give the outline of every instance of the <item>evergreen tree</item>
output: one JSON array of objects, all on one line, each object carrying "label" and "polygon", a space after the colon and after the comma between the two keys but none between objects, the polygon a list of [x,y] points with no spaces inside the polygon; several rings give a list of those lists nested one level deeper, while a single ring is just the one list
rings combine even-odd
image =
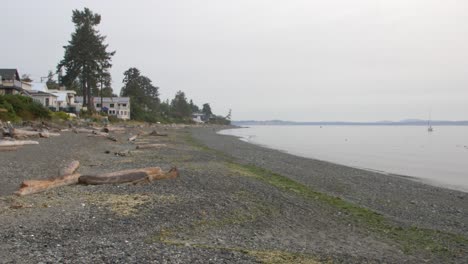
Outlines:
[{"label": "evergreen tree", "polygon": [[140,71],[136,68],[131,68],[124,72],[124,81],[123,79],[124,86],[121,90],[121,96],[127,96],[131,98],[131,118],[136,120],[155,121],[159,115],[159,111],[160,101],[159,96],[158,87],[152,85],[152,81],[148,77],[141,75]]},{"label": "evergreen tree", "polygon": [[200,111],[199,107],[193,103],[193,101],[191,98],[189,105],[190,103],[190,106],[192,113],[195,113]]},{"label": "evergreen tree", "polygon": [[206,104],[203,104],[202,113],[206,116],[204,117],[208,118],[213,114],[210,106],[209,103],[204,103]]},{"label": "evergreen tree", "polygon": [[58,90],[59,88],[59,84],[53,79],[54,75],[54,73],[53,72],[49,70],[47,77],[47,79],[46,84],[48,89],[53,90]]},{"label": "evergreen tree", "polygon": [[23,74],[21,77],[21,81],[31,83],[29,82],[33,82],[33,80],[31,79],[29,74]]},{"label": "evergreen tree", "polygon": [[192,111],[190,104],[188,103],[184,92],[180,91],[178,91],[175,96],[174,98],[171,102],[171,113],[173,117],[182,119],[191,117]]},{"label": "evergreen tree", "polygon": [[70,86],[78,79],[80,83],[83,96],[83,106],[88,106],[89,109],[94,109],[91,99],[92,94],[97,95],[97,83],[100,79],[102,75],[106,73],[111,66],[111,59],[115,52],[107,52],[108,45],[104,44],[106,37],[99,34],[95,27],[101,23],[101,16],[92,12],[89,8],[84,8],[84,11],[76,10],[73,11],[72,20],[75,25],[75,30],[72,34],[68,45],[64,46],[65,52],[64,57],[57,67],[57,73],[64,69],[66,72],[61,81],[65,86]]}]

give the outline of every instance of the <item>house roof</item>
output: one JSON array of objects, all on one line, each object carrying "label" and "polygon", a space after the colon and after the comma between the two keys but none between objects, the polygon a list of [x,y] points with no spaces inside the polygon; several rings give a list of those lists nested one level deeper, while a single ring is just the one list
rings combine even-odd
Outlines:
[{"label": "house roof", "polygon": [[[129,97],[103,97],[102,100],[105,103],[129,103],[130,99]],[[75,101],[79,102],[83,102],[83,97],[81,96],[76,96],[75,99]],[[99,97],[94,97],[94,102],[96,103],[100,103],[101,98]]]},{"label": "house roof", "polygon": [[48,92],[48,88],[46,84],[47,83],[34,82],[32,82],[30,83],[32,88],[30,89],[32,90],[46,92]]},{"label": "house roof", "polygon": [[0,76],[1,76],[3,80],[12,80],[16,79],[16,80],[20,81],[19,75],[17,70],[15,69],[0,69]]},{"label": "house roof", "polygon": [[51,96],[58,97],[58,95],[54,94],[41,91],[34,90],[31,90],[27,92],[32,96]]},{"label": "house roof", "polygon": [[71,90],[63,90],[65,91],[59,90],[49,90],[50,93],[54,94],[58,97],[57,100],[57,101],[61,101],[65,102],[67,101],[67,97],[69,93],[72,94],[76,94],[76,92]]}]

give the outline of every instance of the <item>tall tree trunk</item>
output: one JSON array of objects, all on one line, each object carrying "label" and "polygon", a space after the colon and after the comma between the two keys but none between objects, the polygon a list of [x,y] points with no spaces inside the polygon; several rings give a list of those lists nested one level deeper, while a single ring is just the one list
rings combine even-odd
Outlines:
[{"label": "tall tree trunk", "polygon": [[87,106],[87,95],[86,82],[84,76],[85,76],[83,72],[81,78],[80,82],[81,81],[83,97],[83,102],[82,106],[85,107]]},{"label": "tall tree trunk", "polygon": [[93,95],[91,89],[91,85],[88,79],[87,83],[87,87],[88,103],[88,109],[89,111],[93,111],[94,113],[95,107],[94,109],[94,104]]}]

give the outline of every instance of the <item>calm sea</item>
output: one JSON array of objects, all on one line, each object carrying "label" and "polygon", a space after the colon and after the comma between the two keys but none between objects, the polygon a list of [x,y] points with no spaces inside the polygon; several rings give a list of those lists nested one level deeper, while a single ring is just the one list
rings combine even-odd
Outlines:
[{"label": "calm sea", "polygon": [[391,173],[416,177],[428,183],[459,190],[468,191],[468,126],[446,126],[434,127],[434,131],[429,133],[426,127],[420,126],[285,126],[252,126],[247,128],[224,130],[219,134],[238,136],[245,141],[304,157],[322,160],[344,165],[387,173]]}]

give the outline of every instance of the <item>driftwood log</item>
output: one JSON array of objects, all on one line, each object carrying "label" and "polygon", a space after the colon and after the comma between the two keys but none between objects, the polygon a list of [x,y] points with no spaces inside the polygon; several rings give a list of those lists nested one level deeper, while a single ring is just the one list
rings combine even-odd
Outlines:
[{"label": "driftwood log", "polygon": [[32,145],[36,145],[40,143],[38,141],[22,140],[3,140],[1,141],[0,142],[0,147],[11,147],[15,146]]},{"label": "driftwood log", "polygon": [[104,137],[112,141],[115,141],[116,143],[117,139],[116,138],[108,134],[108,133],[96,131],[92,131],[92,133],[87,135],[89,136],[87,137]]},{"label": "driftwood log", "polygon": [[148,135],[153,136],[167,136],[168,134],[159,133],[157,130],[153,130],[153,131],[148,134]]},{"label": "driftwood log", "polygon": [[132,136],[128,138],[128,141],[134,141],[138,138],[138,134],[133,136]]},{"label": "driftwood log", "polygon": [[[41,180],[27,180],[22,183],[19,190],[15,192],[16,195],[21,196],[42,192],[51,189],[63,186],[77,184],[76,183],[93,185],[104,184],[133,183],[135,184],[140,183],[149,183],[155,180],[168,179],[179,177],[179,172],[175,167],[166,173],[160,167],[150,167],[148,168],[134,169],[94,175],[69,174],[58,177]],[[65,173],[73,173],[79,167],[79,162],[73,161],[65,168],[60,172]]]},{"label": "driftwood log", "polygon": [[34,136],[47,138],[51,136],[60,136],[60,134],[56,133],[51,133],[47,131],[33,131],[21,129],[14,129],[11,131],[11,135],[15,138],[36,137]]},{"label": "driftwood log", "polygon": [[92,133],[97,130],[92,129],[82,128],[74,128],[71,130],[75,133]]},{"label": "driftwood log", "polygon": [[167,145],[165,144],[145,144],[143,145],[138,145],[137,144],[136,149],[144,149],[159,148],[164,147]]},{"label": "driftwood log", "polygon": [[133,182],[131,183],[151,182],[155,180],[175,178],[179,175],[177,168],[173,167],[170,171],[166,173],[159,167],[149,167],[151,168],[134,169],[115,172],[97,175],[86,175],[80,176],[78,180],[80,184],[98,185],[103,184],[111,184],[124,183]]},{"label": "driftwood log", "polygon": [[21,196],[42,192],[50,189],[62,186],[70,185],[78,183],[78,179],[80,176],[80,174],[73,174],[79,166],[79,161],[73,161],[63,169],[61,171],[62,175],[59,177],[52,178],[41,180],[29,180],[23,181],[21,185],[19,190],[14,194]]}]

